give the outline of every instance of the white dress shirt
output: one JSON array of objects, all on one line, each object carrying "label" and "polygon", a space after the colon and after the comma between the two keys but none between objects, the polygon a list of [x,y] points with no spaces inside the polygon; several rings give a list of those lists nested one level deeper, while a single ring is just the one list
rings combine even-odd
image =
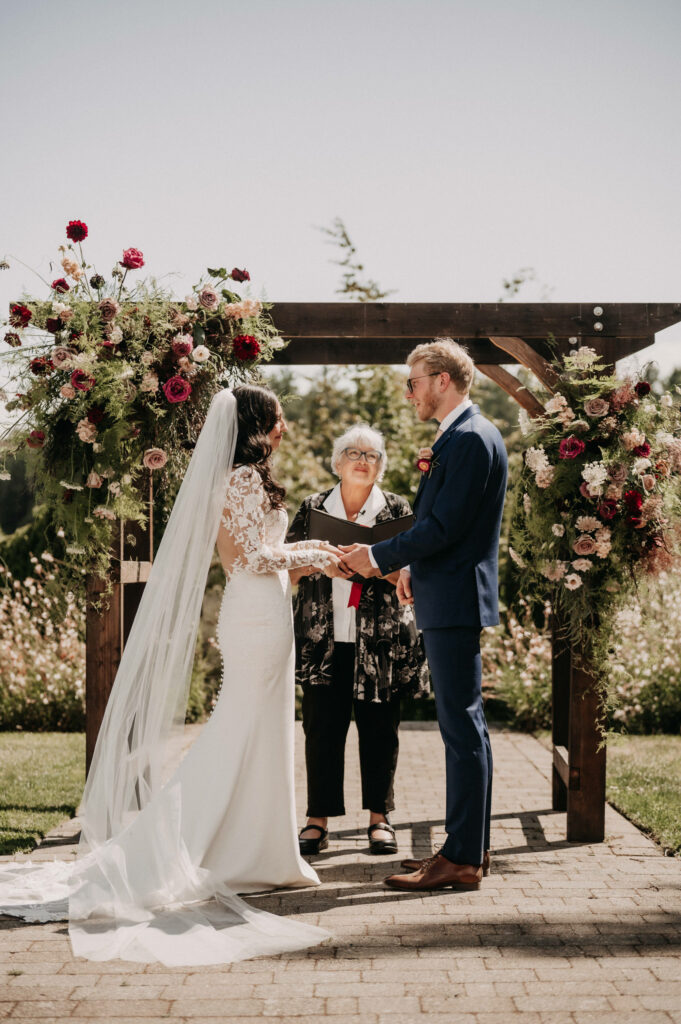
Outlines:
[{"label": "white dress shirt", "polygon": [[[334,632],[334,641],[355,643],[356,637],[356,608],[347,606],[353,583],[335,576],[332,580],[332,589]],[[354,522],[366,526],[374,526],[378,514],[387,504],[382,491],[374,484],[366,501]],[[323,507],[326,512],[339,518],[348,519],[341,495],[341,487],[340,482],[331,492],[323,503]]]},{"label": "white dress shirt", "polygon": [[[470,398],[466,398],[446,415],[440,423],[437,434],[441,436],[456,420],[461,415],[474,404]],[[378,568],[378,564],[375,559],[371,546],[368,551],[368,555],[371,563],[374,568]],[[410,568],[408,565],[403,567],[403,571],[410,573]]]}]

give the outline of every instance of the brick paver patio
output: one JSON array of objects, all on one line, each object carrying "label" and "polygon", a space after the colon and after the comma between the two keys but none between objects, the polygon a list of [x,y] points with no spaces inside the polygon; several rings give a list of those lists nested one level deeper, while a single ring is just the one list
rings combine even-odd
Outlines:
[{"label": "brick paver patio", "polygon": [[[42,1022],[58,1020],[136,1022],[180,1021],[250,1023],[256,1018],[301,1024],[327,1017],[336,1024],[407,1024],[506,1024],[510,1021],[588,1024],[664,1024],[681,1020],[681,865],[661,852],[617,813],[608,809],[606,843],[599,845],[568,844],[564,839],[566,817],[550,810],[550,754],[531,736],[497,731],[492,735],[496,769],[491,873],[479,893],[416,895],[386,890],[381,883],[400,858],[371,857],[367,852],[365,816],[360,807],[354,727],[348,752],[348,816],[333,829],[331,848],[314,861],[323,883],[321,888],[257,897],[259,905],[325,926],[335,938],[317,949],[229,966],[187,970],[116,962],[101,964],[73,959],[64,924],[30,925],[0,917],[0,1018]],[[426,724],[403,730],[395,814],[401,855],[425,854],[442,841],[443,752],[439,734]],[[38,856],[72,856],[73,823],[66,824],[43,845]],[[298,807],[304,811],[301,733],[298,737]]]}]

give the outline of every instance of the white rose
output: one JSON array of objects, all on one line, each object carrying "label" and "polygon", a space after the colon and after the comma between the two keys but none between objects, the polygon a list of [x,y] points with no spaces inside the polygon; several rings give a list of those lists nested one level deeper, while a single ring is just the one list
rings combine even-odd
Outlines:
[{"label": "white rose", "polygon": [[192,311],[198,309],[198,300],[194,294],[190,294],[185,297],[184,302],[188,309]]},{"label": "white rose", "polygon": [[552,532],[556,537],[560,537],[564,536],[565,532],[565,527],[561,524],[552,524]]},{"label": "white rose", "polygon": [[205,346],[201,345],[195,348],[191,353],[193,360],[199,363],[203,363],[209,359],[211,354],[209,349]]}]

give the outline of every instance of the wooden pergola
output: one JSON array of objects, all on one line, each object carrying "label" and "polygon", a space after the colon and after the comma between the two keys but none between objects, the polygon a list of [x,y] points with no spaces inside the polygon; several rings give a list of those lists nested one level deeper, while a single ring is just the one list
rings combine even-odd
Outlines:
[{"label": "wooden pergola", "polygon": [[[546,361],[551,356],[550,337],[561,353],[581,343],[595,348],[609,364],[653,344],[657,333],[681,321],[681,304],[531,303],[304,303],[274,303],[273,316],[278,332],[290,342],[274,359],[279,365],[403,364],[414,345],[438,336],[450,336],[466,345],[479,371],[497,383],[533,416],[542,412],[542,403],[503,366],[519,363],[530,369],[549,390],[554,390],[554,376]],[[567,840],[597,842],[604,839],[606,749],[600,745],[598,696],[591,675],[554,632],[553,665],[553,808],[567,812]],[[152,557],[151,530],[139,537],[137,545],[129,549],[120,526],[120,572],[107,613],[98,615],[89,603],[86,695],[87,705],[87,746],[89,763],[122,650],[148,575]],[[142,549],[147,553],[144,562],[139,560]],[[135,532],[126,523],[125,534]]]}]

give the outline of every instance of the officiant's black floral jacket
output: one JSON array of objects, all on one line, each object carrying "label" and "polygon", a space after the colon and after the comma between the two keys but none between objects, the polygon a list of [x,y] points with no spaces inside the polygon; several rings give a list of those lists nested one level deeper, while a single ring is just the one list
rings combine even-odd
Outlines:
[{"label": "officiant's black floral jacket", "polygon": [[[429,692],[429,679],[422,638],[416,628],[412,608],[399,605],[394,584],[375,578],[364,582],[357,612],[356,627],[354,695],[356,699],[385,702],[395,695],[422,695]],[[311,685],[327,685],[331,684],[334,641],[332,580],[322,573],[300,579],[294,607],[296,643],[296,680],[305,688]],[[296,513],[287,536],[289,542],[307,539],[308,516],[311,509],[320,509],[332,490],[329,490],[306,497]],[[389,492],[383,492],[387,504],[377,515],[377,523],[411,513],[407,500]]]}]

